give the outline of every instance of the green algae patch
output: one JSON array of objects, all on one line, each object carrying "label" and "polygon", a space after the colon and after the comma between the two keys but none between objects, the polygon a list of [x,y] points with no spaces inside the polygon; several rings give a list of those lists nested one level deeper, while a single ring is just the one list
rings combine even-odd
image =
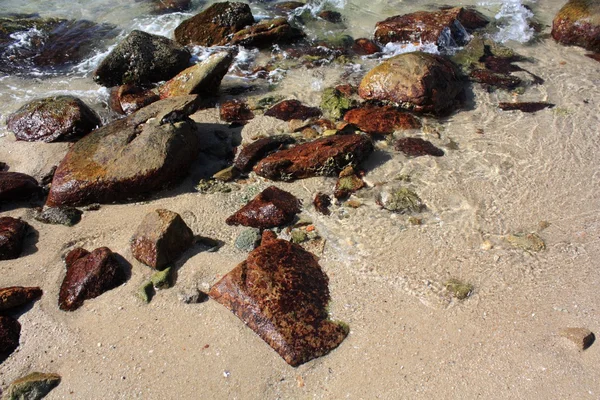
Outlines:
[{"label": "green algae patch", "polygon": [[450,279],[443,285],[451,294],[455,298],[459,300],[463,300],[470,296],[473,293],[474,287],[472,284],[466,283],[456,279]]},{"label": "green algae patch", "polygon": [[354,102],[337,89],[335,88],[328,88],[323,91],[321,103],[320,108],[329,114],[332,118],[337,119],[341,119],[344,113],[348,110],[354,106]]},{"label": "green algae patch", "polygon": [[546,247],[545,243],[541,237],[536,233],[518,233],[516,234],[510,234],[505,238],[512,246],[522,249],[526,251],[535,252],[543,251]]},{"label": "green algae patch", "polygon": [[136,293],[136,297],[137,297],[142,301],[145,303],[149,303],[151,300],[153,296],[154,292],[153,284],[151,281],[147,281],[142,284],[142,285],[138,290]]},{"label": "green algae patch", "polygon": [[380,196],[380,205],[387,210],[400,213],[405,213],[420,212],[425,206],[417,193],[407,188],[404,187],[387,192],[383,192]]},{"label": "green algae patch", "polygon": [[166,289],[171,287],[172,285],[171,275],[172,267],[168,267],[163,270],[155,273],[151,276],[150,280],[155,289]]}]

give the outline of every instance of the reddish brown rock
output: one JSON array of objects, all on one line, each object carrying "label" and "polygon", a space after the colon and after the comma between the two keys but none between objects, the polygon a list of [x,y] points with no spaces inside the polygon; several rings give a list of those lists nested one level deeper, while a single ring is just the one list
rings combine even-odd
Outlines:
[{"label": "reddish brown rock", "polygon": [[222,103],[220,107],[220,119],[232,123],[230,122],[244,123],[254,118],[254,114],[253,113],[246,102],[239,100],[230,100]]},{"label": "reddish brown rock", "polygon": [[358,108],[346,112],[344,116],[344,120],[354,125],[364,132],[371,134],[380,134],[385,135],[390,134],[397,130],[417,129],[421,127],[420,121],[414,116],[395,107],[389,106],[379,106],[366,104]]},{"label": "reddish brown rock", "polygon": [[349,97],[356,93],[356,88],[353,86],[349,84],[343,84],[335,87],[335,89],[344,95]]},{"label": "reddish brown rock", "polygon": [[245,29],[236,32],[231,39],[227,38],[222,41],[221,44],[240,45],[247,47],[268,48],[275,44],[282,44],[291,43],[298,39],[302,38],[304,35],[302,31],[291,26],[286,18],[277,18],[275,19],[262,21]]},{"label": "reddish brown rock", "polygon": [[22,252],[23,242],[26,234],[30,226],[24,221],[10,217],[0,217],[0,260],[17,259]]},{"label": "reddish brown rock", "polygon": [[100,118],[91,108],[78,98],[64,95],[34,100],[26,104],[7,118],[7,128],[14,133],[17,140],[51,142],[61,140],[69,140],[76,139],[85,135],[94,129],[102,125]]},{"label": "reddish brown rock", "polygon": [[111,109],[118,113],[128,115],[160,99],[157,89],[145,89],[134,85],[126,84],[115,88],[111,91],[109,103]]},{"label": "reddish brown rock", "polygon": [[14,318],[8,316],[4,316],[0,315],[0,356],[7,356],[15,350],[19,346],[19,342],[21,327],[20,323]]},{"label": "reddish brown rock", "polygon": [[335,176],[348,165],[356,166],[369,155],[373,152],[373,144],[368,135],[335,135],[317,139],[311,142],[299,145],[286,150],[282,150],[270,155],[258,162],[253,170],[259,175],[274,180],[282,180],[286,181],[316,176]]},{"label": "reddish brown rock", "polygon": [[306,6],[306,3],[298,1],[286,1],[282,2],[273,4],[273,8],[280,11],[289,12],[293,11],[298,8],[305,6]]},{"label": "reddish brown rock", "polygon": [[329,209],[329,208],[331,204],[331,200],[329,196],[325,194],[321,193],[317,193],[315,196],[313,203],[314,206],[317,211],[324,215],[330,215],[331,213]]},{"label": "reddish brown rock", "polygon": [[366,38],[360,38],[355,40],[352,49],[357,55],[369,55],[377,53],[381,51],[381,47],[377,44],[371,40]]},{"label": "reddish brown rock", "polygon": [[516,110],[524,112],[531,113],[539,111],[546,108],[550,108],[554,107],[554,104],[545,102],[518,102],[514,103],[504,102],[499,102],[499,108],[504,111],[509,111]]},{"label": "reddish brown rock", "polygon": [[464,46],[470,39],[465,29],[472,30],[483,27],[490,22],[480,13],[471,9],[458,7],[432,12],[421,11],[409,14],[394,16],[376,24],[374,36],[377,41],[383,44],[391,42],[414,42],[435,43],[441,48]]},{"label": "reddish brown rock", "polygon": [[590,54],[586,54],[586,56],[599,62],[600,62],[600,53],[588,53]]},{"label": "reddish brown rock", "polygon": [[226,223],[229,225],[240,225],[263,229],[278,227],[292,222],[296,214],[300,212],[300,203],[298,199],[290,193],[282,190],[274,186],[270,186],[263,191],[234,214],[227,218]]},{"label": "reddish brown rock", "polygon": [[401,151],[405,154],[410,157],[416,157],[420,156],[429,155],[439,157],[444,155],[444,151],[434,146],[431,142],[418,138],[402,138],[397,140],[394,145],[396,150]]},{"label": "reddish brown rock", "polygon": [[265,115],[277,118],[286,121],[297,119],[303,120],[315,117],[320,117],[322,113],[317,107],[307,107],[297,100],[285,100],[273,106],[265,112]]},{"label": "reddish brown rock", "polygon": [[600,52],[600,3],[596,0],[569,0],[557,14],[554,19],[551,33],[554,39],[562,44],[579,46],[595,52]]},{"label": "reddish brown rock", "polygon": [[481,83],[489,86],[502,88],[507,89],[512,89],[518,87],[522,82],[522,80],[516,76],[498,73],[487,69],[477,69],[472,71],[469,75],[470,79],[475,82]]},{"label": "reddish brown rock", "polygon": [[147,214],[131,239],[131,247],[132,255],[139,261],[155,269],[162,269],[180,257],[182,253],[192,245],[194,236],[192,231],[185,223],[179,214],[165,209],[157,209]]},{"label": "reddish brown rock", "polygon": [[12,201],[25,199],[40,193],[40,188],[37,181],[32,177],[26,174],[15,172],[0,171],[0,201]]},{"label": "reddish brown rock", "polygon": [[322,270],[314,256],[297,245],[284,240],[277,240],[273,232],[265,231],[261,245],[250,253],[247,259],[236,267],[212,287],[209,296],[228,308],[275,350],[290,365],[297,366],[315,358],[325,355],[338,346],[348,334],[348,328],[342,324],[328,320],[327,305],[330,299],[327,276]]},{"label": "reddish brown rock", "polygon": [[462,103],[460,99],[463,92],[463,83],[457,67],[450,61],[441,56],[419,52],[400,54],[385,61],[368,72],[362,80],[359,87],[359,95],[365,99],[388,101],[394,102],[405,108],[420,112],[426,112],[436,114],[446,114]]},{"label": "reddish brown rock", "polygon": [[3,311],[19,307],[28,303],[42,296],[42,290],[38,287],[24,287],[17,286],[13,287],[0,288],[0,311]]},{"label": "reddish brown rock", "polygon": [[155,14],[161,14],[173,12],[189,11],[192,5],[192,0],[152,0],[152,12]]},{"label": "reddish brown rock", "polygon": [[223,2],[213,4],[205,10],[191,18],[184,21],[175,29],[174,35],[177,42],[183,45],[190,45],[213,46],[222,43],[229,35],[233,34],[247,26],[254,24],[254,18],[248,5],[243,3],[235,2]]},{"label": "reddish brown rock", "polygon": [[295,142],[295,141],[291,136],[285,135],[277,135],[260,139],[243,147],[233,164],[242,172],[250,172],[257,162],[264,158],[269,154],[284,147],[284,146]]},{"label": "reddish brown rock", "polygon": [[67,255],[66,260],[72,261],[67,266],[67,272],[60,289],[59,298],[59,309],[67,311],[73,311],[80,307],[85,300],[94,298],[122,284],[125,280],[124,272],[113,252],[106,247],[101,247],[96,249],[90,253],[77,249],[71,250],[76,253]]}]

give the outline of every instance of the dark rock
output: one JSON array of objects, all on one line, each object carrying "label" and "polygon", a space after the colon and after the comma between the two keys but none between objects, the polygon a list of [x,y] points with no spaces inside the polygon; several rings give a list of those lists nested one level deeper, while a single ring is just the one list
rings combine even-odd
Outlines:
[{"label": "dark rock", "polygon": [[325,194],[321,193],[317,193],[315,196],[313,203],[314,206],[317,211],[324,215],[330,215],[331,213],[329,209],[329,208],[331,204],[331,200],[329,196]]},{"label": "dark rock", "polygon": [[393,16],[376,24],[374,36],[379,43],[386,44],[390,42],[412,42],[435,43],[441,49],[463,46],[469,41],[470,37],[466,29],[471,30],[483,27],[490,22],[481,14],[475,10],[459,7],[432,12],[421,11],[404,15]]},{"label": "dark rock", "polygon": [[71,207],[50,207],[44,206],[41,211],[33,217],[38,221],[48,224],[53,224],[69,226],[73,226],[80,222],[83,212],[75,208]]},{"label": "dark rock", "polygon": [[286,150],[282,150],[270,155],[258,162],[253,170],[259,175],[274,180],[282,180],[286,181],[316,176],[335,176],[348,165],[356,166],[373,151],[373,143],[367,135],[336,135],[318,139],[308,143],[302,144]]},{"label": "dark rock", "polygon": [[344,120],[354,125],[364,132],[371,134],[379,134],[386,135],[391,134],[397,130],[402,130],[417,129],[421,127],[420,121],[414,116],[395,107],[389,106],[378,106],[370,104],[364,104],[358,108],[348,111],[344,116]]},{"label": "dark rock", "polygon": [[61,379],[59,374],[34,372],[12,382],[7,389],[5,394],[2,400],[39,400],[43,398],[54,388],[60,383]]},{"label": "dark rock", "polygon": [[125,84],[143,85],[170,79],[178,73],[189,66],[190,55],[189,51],[168,38],[137,30],[133,30],[124,40],[120,42],[100,64],[94,73],[93,77],[96,82],[104,86],[110,87]]},{"label": "dark rock", "polygon": [[359,94],[362,98],[367,99],[390,101],[397,103],[404,108],[412,109],[419,112],[426,112],[436,114],[443,114],[451,111],[460,104],[459,98],[463,91],[463,84],[457,67],[450,61],[440,56],[419,52],[412,52],[399,55],[391,58],[369,71],[362,80],[359,87]]},{"label": "dark rock", "polygon": [[285,135],[277,135],[260,139],[243,147],[235,160],[234,164],[240,171],[245,172],[251,171],[255,164],[264,158],[270,153],[280,149],[285,145],[294,143],[295,141],[291,136]]},{"label": "dark rock", "polygon": [[220,119],[232,123],[230,122],[244,123],[254,118],[254,114],[253,113],[246,102],[239,100],[230,100],[223,102],[220,106]]},{"label": "dark rock", "polygon": [[545,102],[519,102],[515,103],[501,102],[499,104],[499,108],[504,111],[508,111],[517,110],[524,112],[531,113],[539,111],[546,108],[550,108],[554,107],[554,104]]},{"label": "dark rock", "polygon": [[135,85],[127,84],[111,89],[109,104],[112,110],[118,113],[128,115],[154,102],[158,101],[160,97],[158,93],[158,89],[154,88],[147,89]]},{"label": "dark rock", "polygon": [[125,281],[125,275],[114,254],[111,250],[106,247],[101,247],[87,254],[78,249],[73,250],[79,257],[67,255],[67,272],[60,289],[59,298],[59,309],[67,311],[73,311],[80,307],[85,300],[94,298],[99,296],[103,293],[120,285]]},{"label": "dark rock", "polygon": [[64,95],[34,100],[28,103],[7,117],[7,128],[14,133],[17,140],[51,142],[61,140],[75,139],[85,135],[102,124],[98,115],[81,100],[72,96]]},{"label": "dark rock", "polygon": [[435,146],[430,142],[419,138],[412,138],[408,137],[406,138],[402,138],[396,141],[394,145],[395,149],[402,152],[406,155],[410,157],[416,157],[420,156],[429,155],[433,156],[440,157],[444,155],[444,151],[440,149]]},{"label": "dark rock", "polygon": [[243,3],[235,2],[224,2],[213,4],[205,10],[191,18],[184,21],[175,29],[174,35],[177,42],[183,45],[191,45],[212,46],[220,44],[229,36],[249,25],[254,24],[254,18],[248,5]]},{"label": "dark rock", "polygon": [[162,99],[170,97],[197,94],[207,94],[214,95],[218,89],[223,78],[226,74],[234,59],[234,53],[230,51],[225,51],[216,53],[210,55],[207,59],[188,68],[178,74],[159,88],[159,94]]},{"label": "dark rock", "polygon": [[[70,20],[54,18],[42,18],[36,14],[5,14],[0,17],[0,71],[7,74],[22,73],[29,73],[41,70],[46,71],[61,72],[70,66],[86,59],[104,42],[115,37],[118,33],[116,26],[109,24],[97,24],[93,22],[84,20]],[[25,35],[29,40],[20,40]]]},{"label": "dark rock", "polygon": [[332,23],[338,23],[342,22],[342,16],[339,12],[327,10],[323,11],[321,11],[318,15],[318,17]]},{"label": "dark rock", "polygon": [[488,86],[506,89],[513,89],[521,85],[522,81],[521,79],[515,76],[497,73],[490,70],[484,69],[479,69],[471,72],[469,76],[472,81],[484,84]]},{"label": "dark rock", "polygon": [[290,365],[297,366],[317,357],[323,356],[338,346],[348,334],[348,326],[328,320],[327,305],[330,299],[328,287],[328,279],[314,256],[297,245],[284,240],[276,239],[275,234],[267,230],[263,235],[261,246],[251,252],[246,260],[237,266],[211,288],[209,296],[229,309],[266,342]]},{"label": "dark rock", "polygon": [[7,316],[0,315],[0,356],[7,356],[15,350],[19,346],[19,342],[21,327],[20,323],[14,318]]},{"label": "dark rock", "polygon": [[588,53],[590,54],[586,54],[586,56],[599,62],[600,62],[600,53]]},{"label": "dark rock", "polygon": [[247,47],[268,48],[275,44],[283,44],[292,43],[296,40],[305,36],[301,30],[291,26],[285,18],[277,18],[275,19],[262,21],[245,29],[236,32],[231,39],[226,39],[220,44],[239,45]]},{"label": "dark rock", "polygon": [[238,211],[226,219],[227,225],[240,225],[263,229],[278,227],[292,222],[296,214],[300,212],[300,203],[298,199],[290,193],[282,190],[274,186],[270,186],[264,190]]},{"label": "dark rock", "polygon": [[298,1],[283,1],[285,2],[281,2],[273,4],[273,8],[280,11],[289,12],[293,11],[298,8],[306,6],[306,3]]},{"label": "dark rock", "polygon": [[26,234],[30,226],[24,221],[10,217],[0,217],[0,260],[17,259],[22,252],[23,242]]},{"label": "dark rock", "polygon": [[273,106],[265,112],[265,115],[277,118],[286,121],[293,119],[298,119],[303,120],[315,117],[320,117],[322,113],[317,107],[307,107],[297,100],[285,100]]},{"label": "dark rock", "polygon": [[355,40],[352,49],[357,55],[369,55],[377,53],[381,51],[381,47],[377,44],[371,40],[366,38],[360,38]]},{"label": "dark rock", "polygon": [[131,247],[132,255],[139,261],[155,269],[162,269],[180,257],[183,252],[190,248],[193,243],[193,233],[180,216],[179,214],[165,209],[157,209],[147,214],[131,239]]},{"label": "dark rock", "polygon": [[357,175],[353,168],[350,166],[341,171],[341,172],[335,186],[334,197],[339,200],[340,199],[345,199],[353,193],[359,190],[365,186],[365,184],[361,177]]},{"label": "dark rock", "polygon": [[152,0],[152,12],[155,14],[162,14],[174,12],[181,12],[190,10],[192,5],[192,0]]},{"label": "dark rock", "polygon": [[593,344],[595,340],[595,336],[593,332],[586,328],[575,328],[572,327],[568,328],[564,328],[559,331],[560,336],[568,339],[574,343],[580,350],[585,350]]},{"label": "dark rock", "polygon": [[600,3],[596,0],[569,0],[559,11],[553,21],[551,36],[561,44],[579,46],[595,52],[600,52]]},{"label": "dark rock", "polygon": [[12,287],[0,288],[0,311],[4,311],[22,306],[42,296],[42,290],[38,287],[24,287],[16,286]]},{"label": "dark rock", "polygon": [[198,153],[199,141],[196,124],[186,117],[196,109],[197,96],[184,96],[159,101],[150,105],[123,119],[115,121],[89,134],[73,145],[56,170],[47,202],[48,206],[54,207],[64,205],[83,205],[93,203],[108,203],[113,201],[124,200],[154,191],[176,181],[185,174]]},{"label": "dark rock", "polygon": [[32,177],[24,173],[0,171],[0,201],[10,201],[26,199],[32,196],[40,193],[40,188],[37,181]]}]

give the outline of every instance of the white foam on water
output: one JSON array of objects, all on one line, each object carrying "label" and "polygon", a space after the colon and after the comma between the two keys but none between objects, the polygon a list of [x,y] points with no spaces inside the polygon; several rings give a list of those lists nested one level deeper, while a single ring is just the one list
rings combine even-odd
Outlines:
[{"label": "white foam on water", "polygon": [[381,57],[383,59],[390,58],[397,55],[411,52],[418,51],[424,52],[432,54],[439,54],[438,46],[434,43],[421,43],[417,44],[411,43],[406,43],[392,42],[386,44],[382,50]]},{"label": "white foam on water", "polygon": [[9,36],[16,41],[7,47],[12,50],[12,49],[23,48],[28,48],[32,46],[31,40],[34,38],[44,38],[45,36],[43,32],[39,30],[35,26],[25,31],[16,32],[9,35]]},{"label": "white foam on water", "polygon": [[140,30],[145,32],[170,38],[172,38],[175,29],[182,21],[191,17],[195,14],[177,12],[156,16],[134,19],[130,30]]},{"label": "white foam on water", "polygon": [[503,1],[489,1],[477,3],[481,6],[493,6],[502,5],[499,11],[495,16],[499,28],[498,32],[492,35],[492,39],[498,42],[503,43],[510,41],[525,43],[531,40],[534,35],[534,30],[529,24],[529,19],[534,16],[532,12],[526,8],[521,0],[505,0]]}]

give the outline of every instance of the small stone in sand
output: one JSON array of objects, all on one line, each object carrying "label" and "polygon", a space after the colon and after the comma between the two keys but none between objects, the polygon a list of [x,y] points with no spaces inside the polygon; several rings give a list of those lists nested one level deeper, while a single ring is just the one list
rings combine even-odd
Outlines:
[{"label": "small stone in sand", "polygon": [[564,328],[559,331],[560,336],[568,339],[574,343],[580,350],[584,350],[588,348],[592,345],[595,340],[595,336],[593,332],[585,328],[578,328],[570,327],[568,328]]},{"label": "small stone in sand", "polygon": [[474,288],[472,284],[465,283],[456,279],[449,279],[444,285],[447,290],[452,294],[452,296],[459,300],[467,299],[472,293]]},{"label": "small stone in sand", "polygon": [[505,238],[509,243],[515,247],[517,247],[527,251],[538,252],[545,249],[545,244],[544,242],[537,233],[531,233],[527,234],[523,233],[517,233],[515,234],[510,234]]}]

